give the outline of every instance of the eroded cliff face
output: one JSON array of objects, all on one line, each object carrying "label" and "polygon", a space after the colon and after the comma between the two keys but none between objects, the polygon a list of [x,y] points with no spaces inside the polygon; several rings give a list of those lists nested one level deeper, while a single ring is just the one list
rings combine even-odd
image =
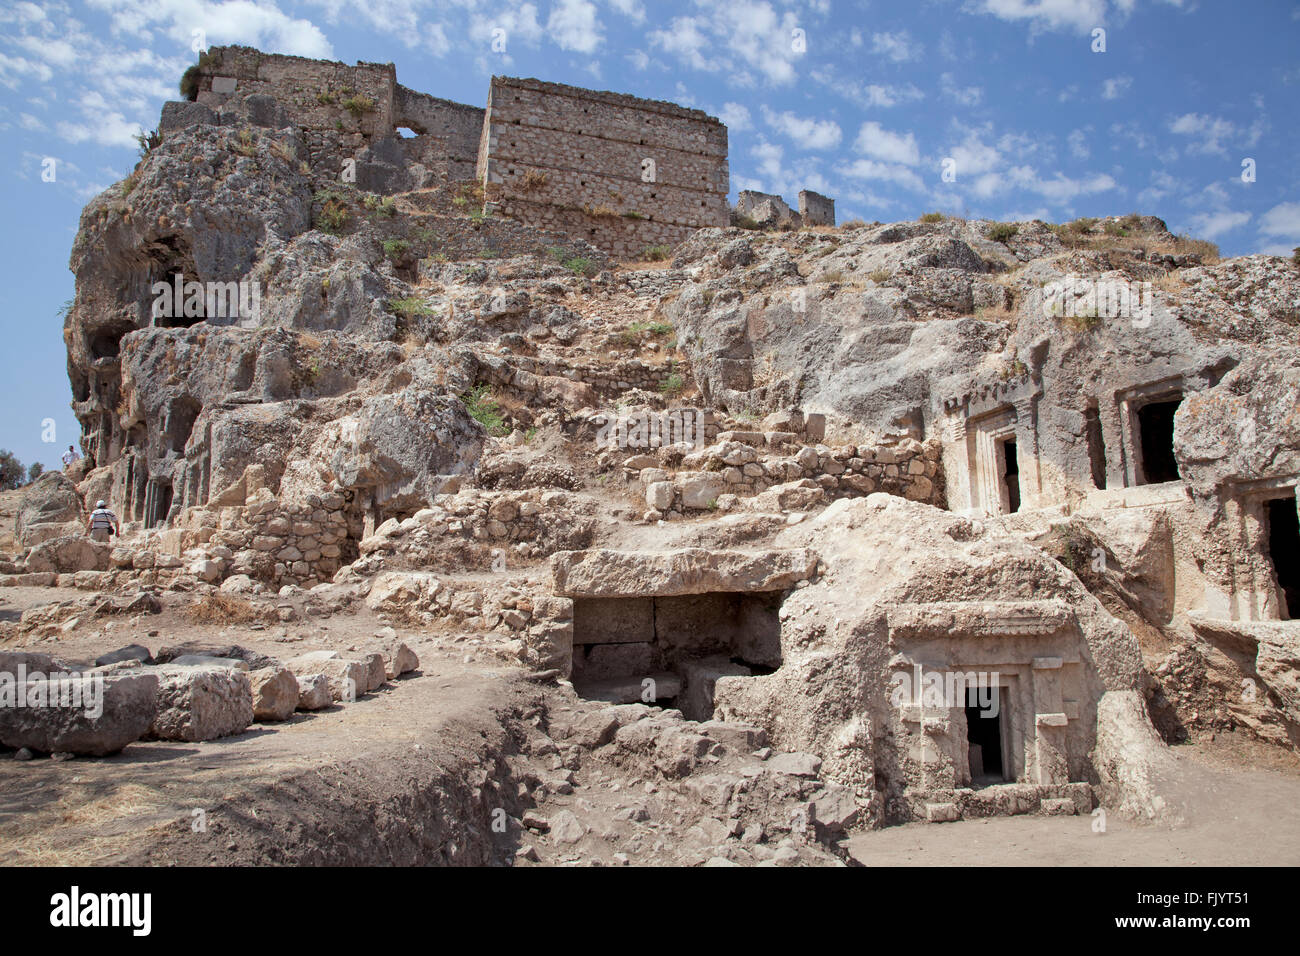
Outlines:
[{"label": "eroded cliff face", "polygon": [[335,181],[336,171],[316,172],[305,160],[304,137],[283,105],[261,94],[232,98],[220,109],[173,110],[164,136],[130,176],[88,204],[71,255],[78,293],[65,321],[68,367],[93,483],[127,521],[157,527],[227,491],[256,463],[261,483],[277,494],[288,462],[298,462],[291,498],[330,488],[357,495],[372,518],[413,509],[473,465],[484,435],[452,393],[473,387],[473,361],[435,346],[480,340],[479,309],[529,324],[529,297],[501,304],[484,267],[451,265],[449,259],[554,249],[533,275],[575,276],[554,260],[604,261],[589,247],[511,223],[478,219],[474,183],[451,183],[386,200]]}]

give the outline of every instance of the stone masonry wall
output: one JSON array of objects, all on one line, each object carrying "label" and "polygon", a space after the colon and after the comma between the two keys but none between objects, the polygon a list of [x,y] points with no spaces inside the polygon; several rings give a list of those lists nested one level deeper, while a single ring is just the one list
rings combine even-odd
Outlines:
[{"label": "stone masonry wall", "polygon": [[819,225],[824,226],[835,226],[834,200],[818,193],[808,190],[801,190],[798,195],[798,204],[800,216],[804,225],[809,226]]},{"label": "stone masonry wall", "polygon": [[677,243],[702,226],[726,226],[729,217],[726,127],[706,114],[672,104],[524,79],[493,77],[478,169],[500,200],[500,212],[525,223],[566,232],[622,258],[635,258],[650,246]]},{"label": "stone masonry wall", "polygon": [[212,47],[201,61],[197,102],[217,109],[231,98],[259,94],[273,97],[288,110],[293,123],[303,131],[311,165],[337,173],[344,158],[358,158],[363,150],[384,138],[396,138],[397,128],[407,128],[418,135],[399,140],[407,163],[421,163],[445,181],[473,179],[485,110],[411,90],[397,83],[394,65],[362,63],[355,65],[263,53],[247,47]]}]

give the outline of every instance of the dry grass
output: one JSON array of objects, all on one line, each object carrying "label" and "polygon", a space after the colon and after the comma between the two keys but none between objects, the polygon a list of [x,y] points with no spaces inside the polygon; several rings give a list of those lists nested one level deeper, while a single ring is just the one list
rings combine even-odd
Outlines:
[{"label": "dry grass", "polygon": [[642,260],[619,263],[612,271],[617,272],[624,272],[654,270],[661,271],[671,269],[673,264],[669,258],[665,260]]},{"label": "dry grass", "polygon": [[1180,274],[1176,273],[1169,273],[1153,281],[1153,287],[1167,293],[1176,293],[1186,288],[1187,284]]},{"label": "dry grass", "polygon": [[216,624],[245,623],[267,620],[271,616],[269,612],[244,599],[217,591],[204,595],[184,610],[190,620],[196,623],[212,623]]},{"label": "dry grass", "polygon": [[519,188],[524,191],[532,191],[546,186],[549,180],[547,174],[534,169],[527,169],[519,182]]},{"label": "dry grass", "polygon": [[[124,819],[144,815],[167,817],[169,808],[158,792],[138,784],[124,784],[114,788],[112,792],[77,805],[70,805],[70,798],[78,795],[74,789],[45,811],[32,814],[26,821],[31,830],[6,843],[4,865],[48,866],[91,865],[103,859],[103,850],[117,849]],[[175,825],[171,820],[155,824],[147,829]],[[67,828],[82,828],[78,833]]]},{"label": "dry grass", "polygon": [[1216,243],[1180,235],[1175,238],[1174,242],[1166,246],[1173,255],[1200,255],[1203,264],[1208,265],[1217,264],[1220,260],[1220,250]]}]

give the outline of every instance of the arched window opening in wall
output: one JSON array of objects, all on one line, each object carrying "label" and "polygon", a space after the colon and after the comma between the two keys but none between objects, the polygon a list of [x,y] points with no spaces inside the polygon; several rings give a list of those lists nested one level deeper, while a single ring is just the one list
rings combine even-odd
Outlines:
[{"label": "arched window opening in wall", "polygon": [[395,132],[402,138],[414,138],[421,134],[408,127],[400,126],[395,128]]}]

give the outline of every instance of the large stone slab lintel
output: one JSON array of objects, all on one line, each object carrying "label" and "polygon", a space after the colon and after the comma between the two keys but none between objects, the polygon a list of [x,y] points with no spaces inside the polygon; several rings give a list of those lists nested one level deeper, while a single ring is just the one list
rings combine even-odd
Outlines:
[{"label": "large stone slab lintel", "polygon": [[814,576],[819,555],[807,548],[751,552],[690,548],[662,552],[620,551],[605,549],[559,552],[552,556],[551,563],[555,594],[573,598],[630,597],[663,597],[722,592],[751,592],[782,591]]}]

